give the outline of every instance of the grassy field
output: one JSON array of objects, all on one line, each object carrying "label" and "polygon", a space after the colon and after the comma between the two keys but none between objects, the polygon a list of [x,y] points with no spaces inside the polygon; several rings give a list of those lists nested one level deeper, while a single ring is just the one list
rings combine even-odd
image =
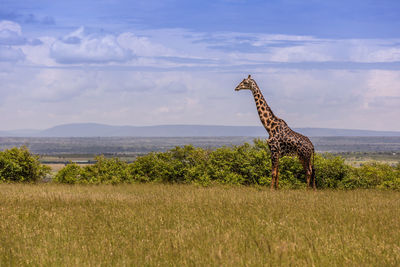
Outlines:
[{"label": "grassy field", "polygon": [[352,191],[273,191],[248,187],[226,187],[220,186],[205,188],[193,186],[174,185],[71,186],[46,184],[36,185],[0,184],[0,266],[19,265],[85,266],[92,265],[148,265],[201,265],[221,266],[242,265],[344,266],[400,266],[400,192],[364,190]]}]

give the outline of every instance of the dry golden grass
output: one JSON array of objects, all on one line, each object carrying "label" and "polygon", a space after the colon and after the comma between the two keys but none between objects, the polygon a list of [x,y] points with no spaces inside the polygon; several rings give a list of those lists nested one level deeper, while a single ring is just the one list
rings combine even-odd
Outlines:
[{"label": "dry golden grass", "polygon": [[51,265],[55,266],[144,265],[203,265],[220,266],[245,265],[344,266],[400,266],[400,192],[364,190],[352,191],[274,191],[245,187],[215,187],[205,188],[181,185],[150,185],[88,186],[1,184],[0,189],[0,265]]}]

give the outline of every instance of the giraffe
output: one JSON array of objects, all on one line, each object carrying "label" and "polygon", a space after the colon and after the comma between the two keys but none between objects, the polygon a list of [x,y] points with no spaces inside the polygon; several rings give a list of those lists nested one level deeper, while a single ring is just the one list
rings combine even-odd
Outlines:
[{"label": "giraffe", "polygon": [[261,121],[269,135],[267,142],[271,152],[272,177],[271,184],[271,189],[278,188],[279,174],[278,170],[280,157],[286,155],[297,155],[306,173],[307,187],[310,188],[310,181],[312,180],[312,185],[314,190],[316,189],[314,163],[314,147],[309,138],[294,131],[287,125],[285,121],[279,118],[274,114],[264,98],[255,80],[249,75],[247,79],[243,79],[235,89],[237,91],[246,89],[251,91],[254,97],[258,113]]}]

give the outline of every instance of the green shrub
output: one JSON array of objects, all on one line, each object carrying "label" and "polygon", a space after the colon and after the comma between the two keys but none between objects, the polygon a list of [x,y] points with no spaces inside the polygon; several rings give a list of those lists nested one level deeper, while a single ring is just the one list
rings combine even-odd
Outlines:
[{"label": "green shrub", "polygon": [[[240,166],[237,161],[236,156],[232,148],[223,147],[218,149],[217,149],[211,153],[207,167],[207,172],[212,181],[214,181],[225,184],[227,183],[236,184],[241,184],[244,182],[244,178],[239,174],[239,170]],[[246,168],[246,164],[244,161],[242,167]]]},{"label": "green shrub", "polygon": [[324,153],[326,154],[320,155],[316,154],[314,159],[315,161],[316,183],[319,188],[338,188],[338,187],[343,179],[347,178],[351,171],[352,167],[346,164],[344,158],[337,156],[335,157],[328,153]]},{"label": "green shrub", "polygon": [[146,182],[152,181],[161,182],[186,183],[198,181],[201,183],[208,183],[210,180],[206,173],[208,156],[209,152],[206,150],[188,145],[190,146],[178,147],[163,153],[150,153],[144,156],[137,158],[129,167],[130,171],[129,172],[135,181]]},{"label": "green shrub", "polygon": [[207,150],[200,148],[196,148],[190,145],[191,146],[184,146],[183,148],[177,147],[171,151],[173,159],[177,160],[182,162],[183,174],[182,172],[183,177],[182,182],[189,183],[193,182],[205,185],[208,185],[211,181],[207,171],[208,167],[209,156],[211,152]]},{"label": "green shrub", "polygon": [[209,156],[208,173],[212,180],[223,183],[244,184],[248,185],[251,184],[259,184],[263,185],[269,181],[268,177],[270,176],[271,168],[269,150],[264,149],[266,145],[265,141],[255,140],[255,143],[252,147],[250,144],[246,143],[242,145],[233,147],[223,147],[211,152]]},{"label": "green shrub", "polygon": [[39,157],[30,153],[27,147],[23,146],[19,148],[6,149],[8,150],[0,152],[0,182],[36,182],[43,178],[50,172],[50,168],[40,163]]},{"label": "green shrub", "polygon": [[157,153],[152,152],[137,158],[133,163],[129,165],[129,172],[135,181],[142,182],[151,182],[155,180],[158,176],[158,174],[155,167],[157,163],[156,164],[157,158]]},{"label": "green shrub", "polygon": [[173,160],[170,153],[150,153],[146,155],[138,158],[137,158],[135,162],[131,164],[129,172],[135,181],[146,182],[174,182],[174,178],[175,179],[181,180],[182,166],[179,166],[179,162]]},{"label": "green shrub", "polygon": [[340,183],[340,187],[348,189],[363,188],[365,189],[370,188],[387,188],[390,186],[396,187],[398,184],[397,180],[399,179],[398,173],[394,168],[387,164],[383,163],[374,162],[370,162],[361,166],[357,168],[353,168],[349,176],[348,176]]},{"label": "green shrub", "polygon": [[[97,157],[94,165],[87,166],[82,168],[73,164],[68,165],[56,175],[55,181],[62,183],[89,183],[93,184],[106,183],[114,184],[125,182],[152,182],[175,183],[194,183],[204,185],[215,183],[245,185],[269,185],[271,181],[271,166],[270,153],[266,140],[256,139],[253,145],[246,143],[240,146],[222,147],[212,151],[191,146],[177,147],[166,152],[152,153],[139,157],[132,163],[128,164],[117,159],[107,159],[103,157]],[[329,153],[321,155],[315,154],[314,164],[316,175],[317,188],[400,188],[400,162],[397,166],[392,167],[386,164],[372,163],[356,168],[346,164],[343,158],[333,156]],[[281,157],[279,167],[279,183],[282,188],[306,188],[306,183],[305,173],[299,160],[294,157]]]},{"label": "green shrub", "polygon": [[282,188],[289,188],[293,189],[304,188],[306,187],[306,183],[305,172],[300,162],[297,158],[285,156],[280,159],[279,164],[279,186]]},{"label": "green shrub", "polygon": [[395,179],[391,180],[387,180],[382,183],[379,187],[380,188],[385,189],[389,189],[400,190],[400,178],[398,175]]},{"label": "green shrub", "polygon": [[122,161],[117,158],[107,159],[103,156],[99,156],[95,158],[96,164],[90,165],[84,167],[80,176],[77,180],[79,183],[98,184],[116,184],[126,182],[132,182],[128,170],[128,164]]},{"label": "green shrub", "polygon": [[95,158],[96,163],[92,165],[81,167],[75,163],[71,163],[59,171],[54,178],[53,181],[60,183],[75,184],[116,184],[126,182],[131,182],[132,180],[129,174],[128,165],[126,162],[121,161],[117,158],[107,159],[103,156],[99,156]]},{"label": "green shrub", "polygon": [[80,166],[75,163],[70,163],[60,170],[53,179],[56,182],[60,183],[73,184],[78,183],[81,181],[82,177],[81,177],[83,170]]}]

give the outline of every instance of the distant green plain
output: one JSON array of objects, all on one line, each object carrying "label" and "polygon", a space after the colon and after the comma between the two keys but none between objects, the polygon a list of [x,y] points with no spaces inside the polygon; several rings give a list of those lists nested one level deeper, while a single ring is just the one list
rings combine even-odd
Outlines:
[{"label": "distant green plain", "polygon": [[74,186],[47,184],[30,185],[24,184],[0,184],[0,266],[50,265],[55,266],[166,266],[175,265],[218,266],[259,265],[274,266],[280,265],[305,266],[400,266],[400,192],[371,190],[337,191],[327,191],[285,190],[271,191],[265,188],[235,186],[231,187],[220,186],[202,187],[191,185],[142,184],[111,186]]}]

